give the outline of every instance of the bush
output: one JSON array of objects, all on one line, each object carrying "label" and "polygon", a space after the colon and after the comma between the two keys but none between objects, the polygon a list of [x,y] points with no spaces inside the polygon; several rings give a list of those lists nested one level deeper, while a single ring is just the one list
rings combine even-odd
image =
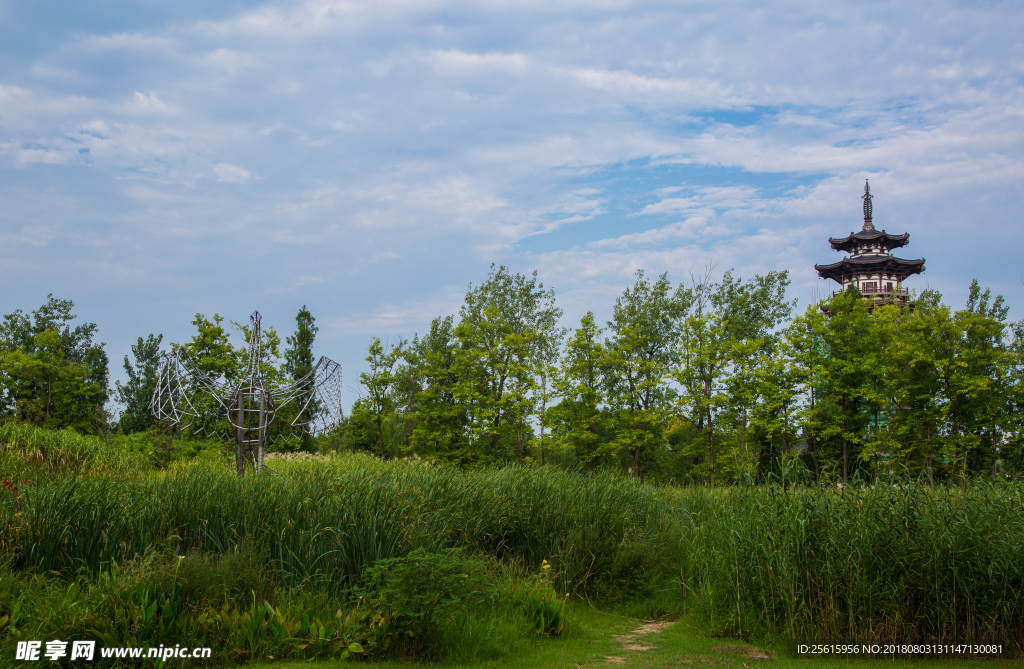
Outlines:
[{"label": "bush", "polygon": [[369,606],[382,609],[387,629],[386,641],[392,651],[403,658],[437,655],[442,630],[462,627],[470,610],[481,608],[487,599],[493,599],[497,592],[485,580],[486,566],[482,561],[466,559],[460,549],[452,549],[437,554],[418,549],[403,557],[381,560],[365,571],[363,597]]}]

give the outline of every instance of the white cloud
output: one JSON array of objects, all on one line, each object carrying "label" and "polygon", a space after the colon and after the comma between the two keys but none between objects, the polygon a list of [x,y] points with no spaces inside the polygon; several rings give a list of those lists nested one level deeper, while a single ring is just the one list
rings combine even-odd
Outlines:
[{"label": "white cloud", "polygon": [[217,176],[217,181],[229,183],[243,183],[255,177],[255,174],[241,167],[227,163],[219,163],[214,165],[214,171]]},{"label": "white cloud", "polygon": [[137,91],[122,105],[125,113],[134,115],[138,114],[155,115],[161,115],[170,113],[174,111],[173,107],[164,102],[155,92],[144,93]]}]

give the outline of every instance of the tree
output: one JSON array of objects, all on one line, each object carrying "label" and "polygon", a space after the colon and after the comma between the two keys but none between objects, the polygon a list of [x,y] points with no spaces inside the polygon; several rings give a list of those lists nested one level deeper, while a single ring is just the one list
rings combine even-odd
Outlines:
[{"label": "tree", "polygon": [[740,424],[741,448],[746,449],[746,430],[750,413],[757,400],[754,393],[755,362],[770,360],[779,339],[773,331],[791,315],[792,305],[784,298],[789,281],[787,272],[770,272],[764,277],[757,275],[747,283],[727,271],[719,284],[711,282],[710,267],[700,279],[693,278],[692,307],[682,326],[680,362],[672,374],[682,389],[680,403],[685,413],[706,440],[710,481],[714,484],[717,474],[716,430],[720,416],[732,410],[732,422]]},{"label": "tree", "polygon": [[1013,424],[1010,414],[1012,407],[1012,350],[1009,344],[1010,325],[1006,321],[1008,310],[1001,295],[992,300],[990,289],[982,290],[976,280],[971,283],[967,307],[954,313],[950,336],[945,337],[947,363],[942,366],[941,375],[947,410],[945,459],[953,463],[961,480],[965,480],[968,472],[995,471],[999,445]]},{"label": "tree", "polygon": [[432,460],[454,463],[465,466],[476,461],[468,443],[467,416],[465,407],[457,396],[459,347],[454,331],[454,320],[452,316],[432,320],[429,331],[421,338],[415,337],[405,365],[400,370],[398,385],[407,407],[411,407],[416,424],[411,433],[411,448]]},{"label": "tree", "polygon": [[314,364],[313,344],[319,328],[315,324],[315,320],[304,304],[296,315],[296,330],[293,335],[286,337],[287,348],[284,353],[283,371],[291,381],[301,379],[313,370]]},{"label": "tree", "polygon": [[491,461],[502,461],[511,451],[523,460],[526,425],[535,405],[533,394],[536,384],[531,379],[558,346],[562,333],[557,324],[562,312],[554,304],[554,292],[537,281],[536,272],[528,279],[523,275],[511,273],[503,266],[496,269],[492,266],[488,279],[478,287],[470,286],[454,333],[459,345],[453,367],[456,372],[455,398],[465,407],[470,444],[481,447],[478,456]]},{"label": "tree", "polygon": [[73,301],[54,299],[51,293],[42,306],[28,315],[19,310],[4,316],[0,331],[0,412],[51,427],[71,427],[84,432],[94,432],[106,422],[104,406],[108,397],[108,360],[103,343],[94,344],[93,339],[97,331],[96,324],[86,323],[72,329],[69,323],[76,318]]},{"label": "tree", "polygon": [[173,349],[183,348],[198,369],[215,381],[231,382],[235,380],[240,372],[240,355],[230,343],[229,336],[222,324],[225,318],[215,313],[212,322],[203,315],[198,313],[192,323],[196,327],[197,331],[190,341],[184,345],[172,344]]},{"label": "tree", "polygon": [[692,292],[681,286],[673,291],[665,273],[653,283],[645,279],[642,270],[637,270],[635,283],[617,299],[613,309],[613,319],[607,323],[612,335],[605,343],[606,362],[604,378],[609,404],[615,415],[615,431],[614,448],[628,450],[633,456],[633,478],[640,478],[641,455],[662,442],[663,423],[670,414],[674,395],[667,382],[672,369],[678,361],[678,336],[680,323],[692,300]]},{"label": "tree", "polygon": [[569,340],[561,358],[561,363],[554,381],[555,393],[560,399],[559,403],[549,410],[554,438],[559,447],[571,449],[585,466],[591,467],[596,457],[609,454],[608,443],[602,444],[600,435],[603,425],[601,406],[603,398],[601,384],[603,368],[606,363],[604,347],[600,340],[601,330],[596,324],[593,312],[588,312],[581,320],[580,326]]},{"label": "tree", "polygon": [[840,458],[843,483],[849,482],[851,458],[859,456],[868,436],[869,422],[879,401],[873,379],[879,367],[878,350],[875,340],[879,333],[877,325],[871,318],[866,304],[857,287],[851,287],[832,298],[827,304],[828,316],[818,341],[824,352],[819,380],[821,400],[816,408],[821,437],[838,443],[841,447]]},{"label": "tree", "polygon": [[824,373],[823,368],[825,357],[822,342],[826,316],[817,303],[808,306],[804,314],[795,318],[785,330],[781,342],[782,353],[787,363],[786,367],[794,393],[793,420],[801,429],[805,444],[805,453],[814,466],[815,480],[820,480],[822,469],[822,453],[823,443],[821,419],[822,415],[819,409],[821,392],[818,386]]},{"label": "tree", "polygon": [[97,410],[102,408],[107,396],[106,388],[92,380],[89,367],[66,360],[60,333],[54,330],[45,330],[33,336],[33,353],[28,353],[15,349],[0,352],[0,394],[4,399],[3,413],[14,416],[24,421],[51,428],[71,428],[84,433],[97,432]]},{"label": "tree", "polygon": [[127,434],[144,431],[150,428],[155,422],[149,406],[156,385],[162,336],[149,334],[145,340],[140,337],[135,345],[130,346],[135,362],[134,366],[129,360],[128,356],[124,356],[124,368],[129,380],[123,386],[120,381],[116,382],[116,392],[118,400],[125,408],[121,415],[118,425],[121,432]]},{"label": "tree", "polygon": [[392,392],[396,380],[395,367],[402,358],[406,343],[403,339],[394,346],[385,348],[378,337],[374,337],[368,349],[368,355],[365,359],[369,366],[369,371],[360,374],[360,382],[366,391],[366,395],[360,398],[358,409],[354,408],[352,421],[369,420],[375,428],[379,452],[381,459],[386,458],[384,434],[384,422],[396,409],[396,402]]}]

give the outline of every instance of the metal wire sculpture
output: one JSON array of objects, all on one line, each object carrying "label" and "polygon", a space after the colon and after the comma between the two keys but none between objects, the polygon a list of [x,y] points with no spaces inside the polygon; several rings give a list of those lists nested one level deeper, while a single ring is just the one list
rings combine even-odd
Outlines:
[{"label": "metal wire sculpture", "polygon": [[257,475],[263,470],[266,444],[288,439],[301,439],[330,431],[339,425],[343,417],[341,402],[341,365],[323,356],[308,374],[287,384],[273,384],[270,379],[272,368],[264,360],[260,313],[256,311],[250,316],[249,347],[243,359],[246,367],[237,380],[220,382],[201,370],[182,348],[161,354],[157,382],[150,404],[150,411],[156,417],[174,426],[208,437],[235,441],[237,475],[243,476],[249,458]]}]

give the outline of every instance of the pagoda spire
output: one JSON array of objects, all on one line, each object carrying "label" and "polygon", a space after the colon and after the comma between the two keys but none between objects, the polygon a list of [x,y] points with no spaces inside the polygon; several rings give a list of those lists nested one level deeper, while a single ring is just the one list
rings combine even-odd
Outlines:
[{"label": "pagoda spire", "polygon": [[864,204],[863,204],[864,220],[863,231],[868,232],[874,231],[874,228],[872,220],[872,200],[873,196],[871,195],[868,181],[866,179],[864,193],[862,197]]}]

